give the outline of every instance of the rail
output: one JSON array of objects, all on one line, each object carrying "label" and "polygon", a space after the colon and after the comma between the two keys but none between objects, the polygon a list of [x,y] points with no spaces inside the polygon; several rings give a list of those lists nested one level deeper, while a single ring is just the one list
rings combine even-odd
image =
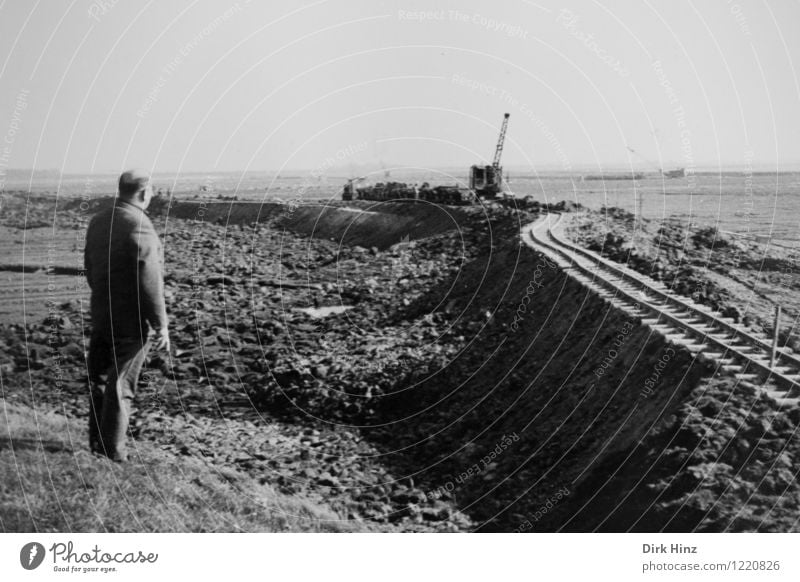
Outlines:
[{"label": "rail", "polygon": [[656,317],[656,323],[663,323],[701,344],[699,350],[718,361],[726,371],[741,379],[752,376],[766,382],[772,381],[778,387],[776,398],[800,395],[800,358],[780,350],[777,355],[780,366],[770,367],[769,363],[772,347],[768,341],[730,323],[684,298],[659,288],[659,283],[601,257],[562,238],[556,231],[562,220],[562,214],[550,213],[523,228],[523,241],[559,262],[568,271],[572,268],[589,278],[589,282],[608,290],[623,300],[641,307]]}]

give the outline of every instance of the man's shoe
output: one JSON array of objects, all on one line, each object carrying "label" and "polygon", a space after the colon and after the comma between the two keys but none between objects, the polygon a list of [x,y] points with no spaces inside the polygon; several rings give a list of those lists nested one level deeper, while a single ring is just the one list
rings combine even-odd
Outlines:
[{"label": "man's shoe", "polygon": [[109,459],[116,463],[124,463],[128,461],[128,457],[127,453],[118,453],[120,452],[111,455],[108,455]]},{"label": "man's shoe", "polygon": [[114,462],[119,463],[123,463],[128,461],[128,457],[127,453],[108,454],[100,442],[95,441],[90,443],[90,449],[93,454],[98,456],[107,458]]}]

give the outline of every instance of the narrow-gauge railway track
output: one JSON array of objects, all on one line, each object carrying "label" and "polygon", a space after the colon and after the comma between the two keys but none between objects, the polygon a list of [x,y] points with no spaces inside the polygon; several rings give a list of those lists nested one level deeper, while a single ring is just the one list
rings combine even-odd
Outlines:
[{"label": "narrow-gauge railway track", "polygon": [[759,385],[771,396],[783,404],[797,404],[800,400],[800,356],[778,349],[774,366],[770,366],[772,345],[769,338],[737,326],[733,320],[718,315],[688,298],[673,293],[664,284],[597,255],[566,240],[561,231],[562,214],[550,213],[522,229],[522,239],[529,246],[544,254],[563,269],[567,274],[622,309],[641,317],[641,321],[670,340],[681,344],[694,353],[700,353],[716,362],[721,372],[732,376],[742,385]]}]

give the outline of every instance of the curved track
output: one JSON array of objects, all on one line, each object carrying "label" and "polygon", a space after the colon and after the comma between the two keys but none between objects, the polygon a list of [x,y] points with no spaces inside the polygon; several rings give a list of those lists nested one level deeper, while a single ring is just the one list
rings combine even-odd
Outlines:
[{"label": "curved track", "polygon": [[737,326],[731,319],[722,317],[688,298],[672,293],[664,284],[604,258],[566,240],[561,231],[562,215],[551,213],[522,228],[522,240],[529,246],[542,253],[561,267],[567,274],[623,310],[641,318],[642,322],[663,335],[669,340],[682,345],[694,353],[700,353],[716,362],[721,372],[735,377],[740,385],[757,385],[778,401],[785,404],[800,402],[800,357],[786,351],[778,350],[774,368],[770,366],[772,343],[764,336]]}]

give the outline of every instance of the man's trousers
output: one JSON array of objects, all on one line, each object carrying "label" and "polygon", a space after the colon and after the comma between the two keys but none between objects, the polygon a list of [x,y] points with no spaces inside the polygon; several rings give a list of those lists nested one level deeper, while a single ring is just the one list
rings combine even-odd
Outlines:
[{"label": "man's trousers", "polygon": [[88,363],[91,395],[90,400],[89,431],[90,449],[104,455],[115,461],[127,461],[126,441],[131,409],[138,379],[150,348],[150,341],[145,337],[111,337],[98,333],[91,336],[89,359]]}]

